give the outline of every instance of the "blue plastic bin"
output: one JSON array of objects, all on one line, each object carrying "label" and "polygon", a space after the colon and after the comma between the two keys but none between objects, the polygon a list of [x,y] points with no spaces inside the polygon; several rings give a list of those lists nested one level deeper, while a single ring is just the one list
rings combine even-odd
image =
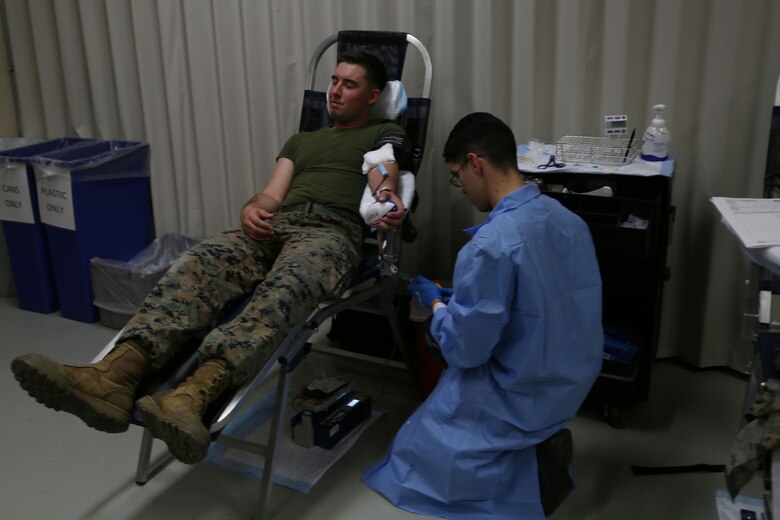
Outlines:
[{"label": "blue plastic bin", "polygon": [[90,259],[94,257],[123,261],[129,260],[154,240],[154,231],[149,176],[149,145],[143,142],[125,141],[97,141],[34,157],[35,172],[39,195],[40,213],[49,247],[62,316],[74,320],[91,323],[99,319],[98,309],[93,303]]},{"label": "blue plastic bin", "polygon": [[[35,178],[32,161],[38,155],[64,149],[71,146],[93,141],[79,138],[61,138],[6,150],[0,151],[0,166],[8,176],[3,179],[3,204],[18,207],[16,213],[8,215],[2,223],[8,249],[9,261],[17,297],[18,306],[23,309],[43,313],[51,313],[59,308],[57,292],[47,242],[38,209]],[[11,172],[21,165],[27,173],[19,176]]]}]

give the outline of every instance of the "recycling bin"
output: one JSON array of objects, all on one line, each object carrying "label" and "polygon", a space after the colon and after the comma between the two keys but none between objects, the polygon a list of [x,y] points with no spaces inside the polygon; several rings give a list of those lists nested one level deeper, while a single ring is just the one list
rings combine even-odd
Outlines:
[{"label": "recycling bin", "polygon": [[103,259],[99,257],[93,257],[90,262],[94,297],[94,304],[98,307],[101,325],[120,330],[137,311],[144,299],[177,258],[188,249],[198,243],[201,239],[177,234],[165,234],[154,241],[127,262]]},{"label": "recycling bin", "polygon": [[47,242],[38,209],[35,178],[32,160],[38,155],[60,150],[95,140],[73,138],[59,138],[0,151],[0,217],[7,247],[11,274],[14,283],[18,306],[23,309],[43,313],[51,313],[59,308],[57,292]]},{"label": "recycling bin", "polygon": [[36,180],[40,219],[44,226],[62,317],[88,323],[98,322],[99,312],[93,301],[90,261],[93,257],[123,261],[127,261],[148,245],[154,238],[154,231],[149,173],[149,143],[132,141],[96,141],[37,156],[33,159]]}]

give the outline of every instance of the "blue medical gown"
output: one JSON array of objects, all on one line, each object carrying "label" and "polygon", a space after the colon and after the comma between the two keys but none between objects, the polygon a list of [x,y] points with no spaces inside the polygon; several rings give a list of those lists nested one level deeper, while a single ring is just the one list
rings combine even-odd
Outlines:
[{"label": "blue medical gown", "polygon": [[557,432],[573,418],[600,371],[603,348],[601,281],[590,231],[582,220],[529,184],[504,197],[481,225],[466,231],[473,237],[458,254],[454,275],[454,294],[448,306],[435,312],[430,329],[448,364],[435,389],[398,432],[386,460],[365,471],[363,481],[400,508],[423,515],[468,520],[545,518],[540,501],[535,445]]}]

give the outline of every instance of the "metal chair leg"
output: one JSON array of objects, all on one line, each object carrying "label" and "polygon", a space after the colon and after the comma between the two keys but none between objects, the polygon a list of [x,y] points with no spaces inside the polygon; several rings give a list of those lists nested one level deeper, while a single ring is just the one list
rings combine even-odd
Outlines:
[{"label": "metal chair leg", "polygon": [[144,429],[136,473],[136,483],[139,485],[144,485],[167,465],[174,460],[173,455],[169,452],[164,453],[153,462],[151,460],[151,454],[154,437],[149,429],[145,428]]},{"label": "metal chair leg", "polygon": [[144,428],[137,468],[136,477],[136,483],[139,485],[144,485],[149,479],[149,469],[151,457],[151,452],[153,440],[153,436],[148,428]]},{"label": "metal chair leg", "polygon": [[278,381],[276,401],[274,407],[263,472],[261,491],[258,504],[258,509],[255,519],[262,520],[267,506],[270,500],[271,491],[274,477],[276,460],[276,452],[278,441],[282,435],[282,430],[286,414],[284,408],[287,398],[290,380],[290,370],[287,364],[282,362]]}]

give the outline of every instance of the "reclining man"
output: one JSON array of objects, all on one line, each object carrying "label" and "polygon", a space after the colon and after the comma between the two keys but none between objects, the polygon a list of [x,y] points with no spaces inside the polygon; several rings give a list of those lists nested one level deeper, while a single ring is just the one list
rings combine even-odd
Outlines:
[{"label": "reclining man", "polygon": [[[495,116],[476,112],[461,119],[451,132],[442,152],[452,174],[451,183],[460,188],[478,210],[490,213],[485,224],[466,230],[472,237],[456,257],[452,293],[418,275],[408,288],[433,313],[429,330],[448,366],[433,392],[401,428],[386,459],[364,473],[364,482],[398,507],[420,514],[457,520],[540,519],[551,512],[568,492],[568,458],[571,454],[570,439],[562,428],[574,417],[600,371],[603,342],[601,319],[601,281],[592,239],[587,224],[556,201],[540,193],[538,185],[526,184],[517,167],[515,138],[510,128]],[[546,453],[559,447],[547,466]]]},{"label": "reclining man", "polygon": [[[183,255],[152,290],[119,337],[115,348],[99,362],[83,366],[63,365],[36,353],[19,356],[12,363],[12,371],[22,387],[45,406],[75,414],[90,427],[107,432],[122,432],[128,428],[139,382],[153,372],[162,369],[179,351],[198,344],[200,363],[193,375],[175,389],[141,397],[136,403],[153,435],[165,441],[175,458],[191,465],[205,458],[211,439],[202,419],[204,411],[225,391],[257,373],[295,323],[306,318],[323,299],[338,297],[348,288],[360,261],[365,226],[357,209],[367,182],[377,200],[395,202],[396,208],[375,225],[384,230],[401,225],[406,208],[395,192],[399,169],[408,169],[411,148],[401,127],[389,121],[370,119],[370,107],[377,102],[387,81],[383,65],[373,54],[350,50],[340,56],[328,90],[328,108],[335,125],[312,132],[302,132],[291,137],[282,148],[268,184],[243,207],[240,217],[241,227],[217,235],[198,244]],[[365,165],[364,153],[392,147],[394,160]],[[228,310],[251,294],[252,298],[236,318],[217,326]]]}]

